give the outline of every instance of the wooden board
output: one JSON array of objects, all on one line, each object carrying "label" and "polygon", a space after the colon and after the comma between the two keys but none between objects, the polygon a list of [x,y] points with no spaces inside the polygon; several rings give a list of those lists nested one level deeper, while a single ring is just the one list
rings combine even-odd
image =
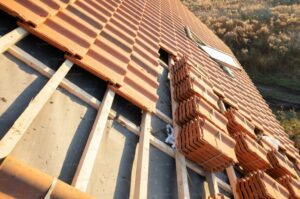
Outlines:
[{"label": "wooden board", "polygon": [[[188,186],[187,171],[185,157],[180,153],[176,150],[175,153],[176,171],[177,177],[178,195],[179,199],[186,199],[190,198],[189,188]],[[175,101],[173,95],[174,89],[172,85],[172,78],[170,78],[171,97],[172,101],[172,112],[173,118],[175,118],[175,112],[178,105]],[[180,127],[176,124],[175,120],[173,120],[173,127],[175,138],[176,141],[177,137],[177,136],[180,130]],[[171,67],[173,62],[171,58],[169,60],[170,66],[168,67]]]},{"label": "wooden board", "polygon": [[85,192],[88,186],[89,180],[90,179],[95,160],[98,153],[106,124],[113,101],[115,93],[109,89],[107,89],[103,100],[99,108],[99,110],[93,126],[91,131],[86,145],[78,166],[73,180],[72,185],[80,190]]},{"label": "wooden board", "polygon": [[134,197],[132,197],[136,199],[143,198],[147,198],[148,190],[148,182],[149,162],[150,138],[151,118],[151,114],[147,112],[143,113],[141,129],[139,141],[139,147],[136,155],[138,156],[137,159],[136,173],[135,180]]},{"label": "wooden board", "polygon": [[28,32],[22,28],[19,27],[14,30],[8,33],[0,38],[0,53],[1,53],[5,52],[8,48],[16,43],[22,39],[29,34],[28,33]]}]

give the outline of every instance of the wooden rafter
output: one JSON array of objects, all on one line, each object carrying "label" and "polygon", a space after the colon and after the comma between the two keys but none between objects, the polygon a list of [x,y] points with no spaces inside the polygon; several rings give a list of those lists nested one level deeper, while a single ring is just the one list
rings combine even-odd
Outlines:
[{"label": "wooden rafter", "polygon": [[137,159],[136,175],[135,180],[134,197],[132,198],[138,199],[143,198],[147,198],[148,191],[148,180],[149,166],[149,162],[150,138],[151,118],[151,114],[147,112],[144,112],[142,118],[142,122],[140,134],[138,150],[136,155],[138,156]]},{"label": "wooden rafter", "polygon": [[[56,72],[23,50],[16,46],[11,46],[8,50],[8,52],[18,59],[22,61],[32,68],[50,79],[54,74]],[[70,93],[77,97],[95,109],[99,109],[101,102],[96,98],[91,95],[79,87],[75,84],[65,78],[61,82],[60,86],[65,89]],[[122,116],[117,115],[113,110],[110,109],[109,118],[113,119],[122,125],[130,131],[139,136],[140,132],[140,128]],[[163,152],[171,157],[175,158],[175,153],[173,149],[166,144],[150,134],[150,144],[157,148]],[[201,176],[205,176],[205,173],[203,169],[194,163],[186,159],[186,166]],[[218,181],[219,186],[224,189],[230,191],[225,188],[229,186],[225,183],[221,183]]]},{"label": "wooden rafter", "polygon": [[[187,173],[186,162],[185,158],[180,152],[176,150],[175,153],[176,170],[177,178],[178,195],[179,199],[189,199],[190,197],[189,189],[188,184]],[[175,112],[178,105],[175,101],[173,95],[174,88],[173,87],[172,82],[172,78],[170,78],[171,97],[172,101],[172,110],[173,118],[175,118]],[[175,140],[177,140],[177,136],[180,130],[180,128],[176,123],[174,119],[173,121],[173,128],[174,132]],[[173,62],[172,58],[169,58],[169,67],[172,67]]]},{"label": "wooden rafter", "polygon": [[226,172],[230,183],[231,189],[232,187],[232,192],[234,196],[234,199],[239,199],[239,196],[236,189],[236,184],[237,178],[235,173],[234,168],[235,167],[231,166],[227,168],[226,167]]},{"label": "wooden rafter", "polygon": [[113,91],[108,88],[106,91],[104,98],[100,106],[94,123],[87,142],[84,151],[82,155],[73,180],[72,185],[80,190],[85,192],[88,186],[92,172],[95,161],[98,153],[107,121],[112,105],[115,94]]},{"label": "wooden rafter", "polygon": [[217,178],[218,179],[215,174],[216,173],[208,173],[207,171],[206,175],[206,179],[208,183],[211,196],[216,196],[219,192],[218,182]]}]

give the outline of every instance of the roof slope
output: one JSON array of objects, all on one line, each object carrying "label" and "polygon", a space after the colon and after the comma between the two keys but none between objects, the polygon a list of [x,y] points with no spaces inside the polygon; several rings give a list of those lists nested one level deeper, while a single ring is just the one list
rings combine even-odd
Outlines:
[{"label": "roof slope", "polygon": [[[177,0],[141,0],[137,1],[123,0],[105,0],[101,1],[91,0],[58,0],[46,1],[0,0],[0,8],[20,19],[19,25],[65,52],[68,59],[110,83],[113,90],[138,106],[143,109],[154,111],[158,97],[157,92],[158,84],[157,80],[160,74],[159,63],[159,49],[162,48],[167,51],[177,60],[187,54],[190,63],[201,72],[211,86],[213,91],[228,104],[236,109],[241,119],[254,128],[260,129],[267,135],[275,136],[281,143],[281,147],[289,157],[299,161],[299,152],[293,145],[268,106],[243,68],[231,70],[235,78],[230,76],[193,41],[187,37],[185,30],[186,26],[190,27],[200,40],[206,45],[232,56],[231,50],[186,8]],[[212,121],[216,124],[221,121]],[[211,103],[217,104],[217,100]]]},{"label": "roof slope", "polygon": [[[191,26],[203,41],[211,46],[229,53],[231,53],[230,49],[193,15],[178,1],[157,0],[151,1],[70,1],[8,1],[0,0],[0,6],[11,14],[21,19],[20,25],[29,31],[54,45],[62,50],[67,52],[68,58],[80,66],[90,71],[103,79],[108,81],[115,85],[115,91],[144,109],[154,110],[156,101],[158,98],[156,91],[158,87],[157,78],[159,74],[158,51],[161,46],[172,54],[176,56],[187,54],[194,50],[191,43],[186,36],[184,29],[185,25]],[[195,52],[198,56],[202,56],[199,52]]]},{"label": "roof slope", "polygon": [[231,50],[205,25],[177,0],[116,1],[96,1],[92,0],[84,1],[80,0],[72,1],[59,0],[51,1],[24,1],[18,0],[14,1],[0,0],[0,7],[12,15],[20,18],[20,25],[29,31],[68,53],[67,57],[80,66],[93,73],[103,79],[109,81],[116,92],[143,109],[154,111],[157,99],[157,92],[159,71],[158,52],[161,47],[177,58],[187,54],[194,64],[198,65],[210,80],[216,92],[225,98],[225,100],[235,107],[258,128],[264,130],[266,134],[272,134],[283,143],[282,147],[293,157],[297,156],[298,152],[286,135],[270,109],[244,70],[234,70],[235,79],[229,76],[205,53],[192,41],[186,35],[184,27],[189,26],[202,42],[225,53],[232,55]]}]

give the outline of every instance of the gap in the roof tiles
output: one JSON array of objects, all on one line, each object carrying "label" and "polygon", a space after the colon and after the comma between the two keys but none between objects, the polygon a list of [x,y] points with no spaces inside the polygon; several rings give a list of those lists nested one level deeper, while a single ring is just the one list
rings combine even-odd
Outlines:
[{"label": "gap in the roof tiles", "polygon": [[172,111],[171,102],[170,83],[168,77],[168,70],[163,67],[163,70],[161,74],[158,79],[159,85],[158,89],[157,90],[157,95],[159,96],[158,100],[156,104],[156,108],[166,115],[172,118]]},{"label": "gap in the roof tiles", "polygon": [[227,110],[231,108],[231,105],[224,101],[223,102],[226,109]]},{"label": "gap in the roof tiles", "polygon": [[107,88],[107,82],[104,81],[98,77],[80,67],[76,65],[74,65],[67,75],[66,78],[79,87],[94,97],[101,101],[102,101],[103,98],[106,90]]},{"label": "gap in the roof tiles", "polygon": [[169,53],[163,49],[161,48],[160,48],[159,52],[160,56],[159,59],[164,63],[167,65],[168,65],[169,57]]},{"label": "gap in the roof tiles", "polygon": [[203,192],[203,188],[205,180],[206,180],[205,177],[201,176],[193,171],[191,169],[187,168],[188,176],[188,181],[190,196],[191,199],[197,199],[202,198]]},{"label": "gap in the roof tiles", "polygon": [[234,199],[234,196],[230,193],[229,193],[220,187],[219,188],[219,192],[225,196],[226,196],[231,199]]},{"label": "gap in the roof tiles", "polygon": [[150,146],[149,166],[148,185],[148,199],[159,199],[157,198],[171,199],[178,198],[177,184],[176,177],[176,168],[175,159],[167,155],[158,149],[152,146]]},{"label": "gap in the roof tiles", "polygon": [[235,174],[237,178],[243,178],[245,175],[240,171],[236,168],[234,168]]},{"label": "gap in the roof tiles", "polygon": [[13,17],[4,12],[5,11],[0,10],[0,36],[2,36],[11,31],[15,29],[16,27],[17,29],[16,19]]},{"label": "gap in the roof tiles", "polygon": [[140,127],[142,115],[142,110],[135,105],[130,102],[122,97],[118,95],[116,95],[113,102],[112,109],[119,115],[124,117],[131,122]]},{"label": "gap in the roof tiles", "polygon": [[167,134],[167,128],[166,130],[167,123],[162,120],[156,116],[154,115],[152,115],[151,120],[151,131],[152,135],[159,139],[160,141],[165,142],[165,138],[166,139],[168,135]]},{"label": "gap in the roof tiles", "polygon": [[30,34],[16,44],[19,47],[26,52],[52,69],[56,71],[59,67],[64,61],[65,60],[64,55],[65,53],[61,51],[42,40],[35,36],[31,34]]}]

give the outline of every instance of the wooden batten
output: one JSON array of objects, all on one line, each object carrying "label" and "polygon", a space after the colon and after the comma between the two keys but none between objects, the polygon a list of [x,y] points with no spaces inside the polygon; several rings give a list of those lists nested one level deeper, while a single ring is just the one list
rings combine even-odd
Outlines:
[{"label": "wooden batten", "polygon": [[[176,150],[175,153],[176,171],[177,177],[178,197],[180,199],[189,199],[190,197],[189,189],[188,184],[187,174],[186,161],[184,156]],[[175,101],[173,95],[174,90],[172,82],[172,78],[170,78],[171,97],[172,101],[172,110],[173,118],[175,118],[175,112],[178,105]],[[176,123],[174,119],[173,122],[173,126],[175,139],[175,141],[180,130],[180,128]],[[173,61],[171,57],[169,59],[169,67],[172,67]]]},{"label": "wooden batten", "polygon": [[29,34],[27,31],[20,27],[17,28],[1,37],[0,40],[0,53],[1,53],[5,52],[8,48],[15,44]]}]

